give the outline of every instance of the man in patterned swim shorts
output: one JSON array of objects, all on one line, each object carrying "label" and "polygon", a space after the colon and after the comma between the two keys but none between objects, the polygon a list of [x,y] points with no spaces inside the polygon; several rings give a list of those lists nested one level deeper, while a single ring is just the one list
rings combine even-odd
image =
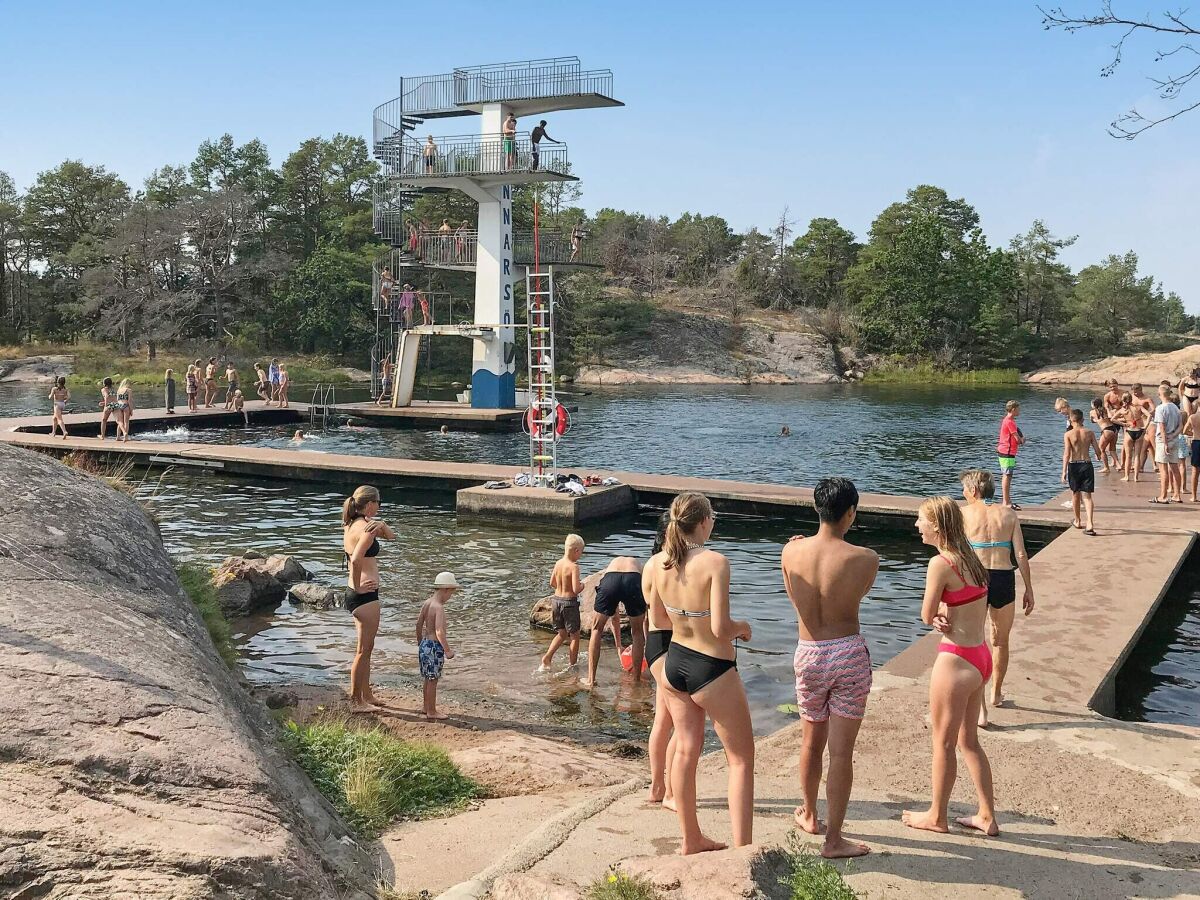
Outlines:
[{"label": "man in patterned swim shorts", "polygon": [[[858,493],[853,483],[843,477],[820,480],[814,491],[814,503],[820,522],[818,533],[806,539],[793,538],[782,551],[782,565],[786,590],[798,614],[799,641],[794,661],[798,707],[804,724],[800,763],[804,806],[795,811],[796,826],[811,834],[826,834],[821,856],[828,858],[858,857],[870,851],[866,845],[844,839],[842,829],[853,779],[853,751],[872,682],[870,655],[859,629],[859,605],[874,583],[880,559],[874,551],[849,544],[843,538],[855,521]],[[828,830],[816,815],[824,751],[828,744],[830,759],[827,786]]]}]

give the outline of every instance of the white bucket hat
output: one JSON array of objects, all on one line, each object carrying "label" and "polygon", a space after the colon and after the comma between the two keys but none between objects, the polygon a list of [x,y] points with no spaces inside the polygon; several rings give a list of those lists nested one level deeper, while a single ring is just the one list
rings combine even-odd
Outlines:
[{"label": "white bucket hat", "polygon": [[452,572],[441,572],[435,577],[434,582],[435,588],[446,588],[456,589],[461,588]]}]

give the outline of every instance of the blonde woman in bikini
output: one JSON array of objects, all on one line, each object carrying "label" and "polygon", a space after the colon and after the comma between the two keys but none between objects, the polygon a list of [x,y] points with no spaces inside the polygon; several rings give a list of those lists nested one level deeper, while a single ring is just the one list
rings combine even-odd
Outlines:
[{"label": "blonde woman in bikini", "polygon": [[1099,445],[1103,474],[1109,474],[1111,470],[1109,463],[1110,454],[1113,461],[1112,466],[1120,470],[1121,466],[1119,454],[1117,449],[1120,430],[1120,424],[1113,421],[1102,399],[1098,398],[1092,400],[1091,421],[1102,429]]},{"label": "blonde woman in bikini", "polygon": [[379,516],[380,494],[374,486],[362,485],[343,503],[343,551],[348,570],[345,608],[354,617],[357,636],[356,650],[351,668],[351,711],[356,712],[370,711],[381,705],[370,690],[371,659],[375,640],[380,624],[381,609],[379,596],[380,578],[377,557],[380,551],[379,539],[395,540],[395,533]]},{"label": "blonde woman in bikini", "polygon": [[68,435],[63,416],[66,404],[70,399],[70,392],[66,385],[66,378],[59,375],[49,395],[53,405],[53,417],[50,435],[54,436],[57,429],[61,429],[64,440]]},{"label": "blonde woman in bikini", "polygon": [[1137,402],[1131,393],[1127,393],[1122,396],[1122,405],[1112,420],[1124,426],[1125,432],[1125,441],[1123,459],[1123,475],[1121,480],[1137,483],[1140,471],[1144,440],[1147,430],[1147,418],[1143,406]]}]

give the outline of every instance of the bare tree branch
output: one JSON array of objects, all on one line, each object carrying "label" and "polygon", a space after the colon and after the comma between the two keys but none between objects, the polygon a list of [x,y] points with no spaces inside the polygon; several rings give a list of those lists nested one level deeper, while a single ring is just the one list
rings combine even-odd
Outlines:
[{"label": "bare tree branch", "polygon": [[[1037,8],[1042,15],[1044,29],[1060,29],[1070,34],[1088,28],[1110,28],[1122,34],[1113,46],[1114,56],[1100,71],[1101,78],[1113,75],[1124,59],[1127,41],[1136,34],[1168,35],[1175,39],[1200,35],[1200,31],[1184,19],[1189,10],[1164,11],[1158,22],[1148,15],[1141,19],[1124,18],[1113,11],[1112,0],[1102,0],[1099,12],[1091,15],[1073,15],[1066,13],[1062,7]],[[1112,137],[1129,140],[1158,125],[1172,120],[1200,106],[1200,101],[1170,114],[1161,116],[1145,116],[1133,108],[1110,123],[1108,131]],[[1177,101],[1183,91],[1200,73],[1200,64],[1192,68],[1160,78],[1150,77],[1161,100]],[[1190,42],[1182,42],[1170,49],[1156,51],[1153,62],[1160,62],[1185,52],[1200,55]]]}]

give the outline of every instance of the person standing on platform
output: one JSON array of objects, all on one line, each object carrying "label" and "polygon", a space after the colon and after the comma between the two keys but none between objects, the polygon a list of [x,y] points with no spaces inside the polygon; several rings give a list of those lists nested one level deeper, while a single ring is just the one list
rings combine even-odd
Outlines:
[{"label": "person standing on platform", "polygon": [[255,363],[254,368],[255,368],[256,380],[255,387],[257,396],[264,401],[269,401],[269,381],[267,373],[259,363]]},{"label": "person standing on platform", "polygon": [[55,434],[57,429],[61,429],[64,440],[68,435],[63,416],[67,403],[70,399],[70,392],[67,386],[67,380],[65,376],[60,376],[55,379],[54,385],[48,397],[52,402],[53,412],[51,436]]},{"label": "person standing on platform", "polygon": [[570,236],[570,242],[571,248],[570,261],[574,262],[578,260],[581,249],[583,237],[583,229],[578,223],[573,226]]},{"label": "person standing on platform", "polygon": [[205,408],[214,408],[214,403],[217,392],[217,361],[216,357],[210,357],[204,371],[205,399]]},{"label": "person standing on platform", "polygon": [[1001,424],[997,446],[998,461],[1002,477],[1002,502],[1005,507],[1019,510],[1020,506],[1011,501],[1011,484],[1018,450],[1025,442],[1024,435],[1016,424],[1016,419],[1020,413],[1020,403],[1014,399],[1006,403],[1006,414]]},{"label": "person standing on platform", "polygon": [[197,396],[199,388],[199,374],[194,365],[189,365],[185,379],[185,387],[187,396],[188,410],[193,413],[197,411]]},{"label": "person standing on platform", "polygon": [[1152,426],[1154,432],[1155,462],[1159,469],[1160,487],[1159,495],[1149,501],[1156,504],[1181,503],[1182,478],[1178,439],[1183,427],[1182,415],[1175,402],[1176,398],[1168,383],[1159,387],[1160,403],[1155,411]]},{"label": "person standing on platform", "polygon": [[414,288],[411,284],[406,282],[403,286],[402,292],[399,299],[399,309],[402,327],[406,330],[412,328],[412,321],[415,298]]},{"label": "person standing on platform", "polygon": [[504,121],[502,127],[503,149],[506,170],[515,169],[517,160],[516,147],[517,120],[514,114],[510,113]]},{"label": "person standing on platform", "polygon": [[[797,827],[810,834],[825,834],[822,857],[843,858],[862,856],[870,851],[866,844],[845,840],[842,829],[852,788],[854,747],[863,718],[872,682],[871,656],[860,630],[859,606],[873,585],[880,564],[876,552],[849,544],[844,537],[855,522],[859,494],[852,482],[844,478],[826,478],[817,483],[813,496],[820,523],[816,536],[791,540],[783,549],[781,560],[786,591],[797,613],[799,638],[794,660],[797,701],[803,725],[800,770],[803,805],[793,813]],[[830,762],[827,783],[827,828],[818,818],[817,811],[824,752],[828,745]]]},{"label": "person standing on platform", "polygon": [[176,383],[172,369],[167,369],[164,376],[165,382],[165,400],[166,414],[172,415],[175,414],[174,405],[175,407]]},{"label": "person standing on platform", "polygon": [[288,405],[288,391],[290,383],[290,379],[285,365],[281,363],[279,367],[279,408],[286,408]]},{"label": "person standing on platform", "polygon": [[394,283],[390,268],[385,266],[380,273],[379,290],[380,310],[386,315],[390,315],[391,303],[391,293]]},{"label": "person standing on platform", "polygon": [[227,363],[225,375],[227,383],[226,409],[230,410],[233,406],[234,395],[239,392],[240,386],[239,372],[231,361]]},{"label": "person standing on platform", "polygon": [[265,405],[270,406],[272,401],[279,401],[280,367],[278,358],[273,358],[269,364],[270,398]]},{"label": "person standing on platform", "polygon": [[1185,423],[1183,433],[1190,441],[1188,446],[1192,469],[1191,488],[1191,499],[1193,503],[1199,502],[1197,494],[1200,483],[1200,403],[1193,406],[1195,411],[1190,415]]},{"label": "person standing on platform", "polygon": [[427,136],[427,141],[423,149],[423,155],[425,171],[426,175],[431,175],[435,173],[438,155],[438,148],[431,134]]},{"label": "person standing on platform", "polygon": [[531,133],[531,160],[530,171],[538,171],[540,160],[540,143],[543,139],[555,144],[563,143],[550,137],[546,130],[547,124],[547,120],[541,120]]},{"label": "person standing on platform", "polygon": [[1086,535],[1095,537],[1093,496],[1095,483],[1094,468],[1091,458],[1093,451],[1098,460],[1102,456],[1093,431],[1084,425],[1082,410],[1071,410],[1070,417],[1072,427],[1064,436],[1063,466],[1061,480],[1069,485],[1073,498],[1074,528],[1084,528],[1081,518],[1081,499],[1086,512]]}]

